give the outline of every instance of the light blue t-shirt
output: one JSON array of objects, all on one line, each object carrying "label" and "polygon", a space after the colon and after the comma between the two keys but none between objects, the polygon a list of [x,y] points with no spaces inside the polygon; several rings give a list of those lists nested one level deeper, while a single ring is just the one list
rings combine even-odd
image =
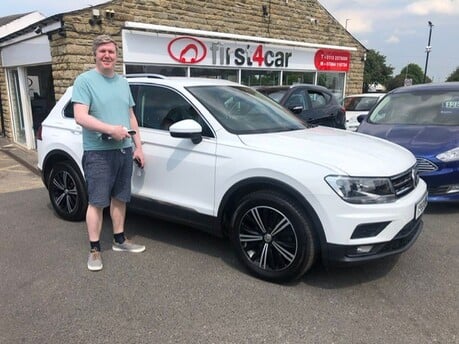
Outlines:
[{"label": "light blue t-shirt", "polygon": [[[84,104],[89,106],[89,114],[106,123],[116,125],[121,125],[130,130],[130,108],[135,105],[127,80],[123,77],[116,74],[111,78],[105,76],[93,69],[79,75],[75,80],[72,93],[72,102]],[[85,151],[94,150],[105,150],[126,148],[132,146],[132,139],[126,139],[121,141],[111,140],[103,140],[100,133],[83,128],[83,148]]]}]

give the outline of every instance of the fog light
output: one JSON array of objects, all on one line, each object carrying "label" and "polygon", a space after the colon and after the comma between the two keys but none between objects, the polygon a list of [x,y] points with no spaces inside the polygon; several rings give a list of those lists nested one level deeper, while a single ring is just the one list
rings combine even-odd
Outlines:
[{"label": "fog light", "polygon": [[454,193],[459,192],[459,184],[453,184],[455,185],[450,185],[448,189],[447,193]]},{"label": "fog light", "polygon": [[373,246],[371,245],[364,245],[366,246],[361,246],[357,247],[356,252],[359,253],[368,253],[372,250]]}]

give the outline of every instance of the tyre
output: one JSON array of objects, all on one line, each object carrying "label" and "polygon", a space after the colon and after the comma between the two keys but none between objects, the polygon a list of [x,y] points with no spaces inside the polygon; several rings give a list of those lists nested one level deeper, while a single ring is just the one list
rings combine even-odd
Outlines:
[{"label": "tyre", "polygon": [[85,183],[82,177],[69,162],[63,162],[55,165],[52,170],[48,179],[48,192],[51,203],[56,213],[63,219],[71,221],[82,221],[85,217],[87,206],[87,196]]},{"label": "tyre", "polygon": [[238,257],[251,273],[260,278],[275,282],[284,282],[301,277],[313,264],[318,251],[316,237],[309,220],[304,211],[294,204],[294,202],[280,193],[268,191],[257,191],[243,198],[235,212],[230,230],[230,237]]}]

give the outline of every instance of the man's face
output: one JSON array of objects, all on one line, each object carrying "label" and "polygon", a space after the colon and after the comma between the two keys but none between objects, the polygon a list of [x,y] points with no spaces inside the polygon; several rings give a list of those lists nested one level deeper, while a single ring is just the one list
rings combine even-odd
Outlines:
[{"label": "man's face", "polygon": [[101,45],[97,48],[95,57],[96,63],[96,69],[101,72],[105,74],[106,73],[114,72],[117,56],[115,44],[111,43],[107,43]]}]

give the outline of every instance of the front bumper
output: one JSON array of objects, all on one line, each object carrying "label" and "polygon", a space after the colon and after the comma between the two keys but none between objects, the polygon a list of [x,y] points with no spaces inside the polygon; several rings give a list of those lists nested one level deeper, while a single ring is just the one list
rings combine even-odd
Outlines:
[{"label": "front bumper", "polygon": [[[392,240],[385,242],[372,244],[358,245],[345,245],[327,244],[327,263],[334,265],[358,263],[380,259],[385,257],[402,253],[411,247],[418,237],[422,230],[423,226],[422,215],[421,217],[408,223],[398,233]],[[372,248],[367,252],[359,252],[359,247]]]}]

